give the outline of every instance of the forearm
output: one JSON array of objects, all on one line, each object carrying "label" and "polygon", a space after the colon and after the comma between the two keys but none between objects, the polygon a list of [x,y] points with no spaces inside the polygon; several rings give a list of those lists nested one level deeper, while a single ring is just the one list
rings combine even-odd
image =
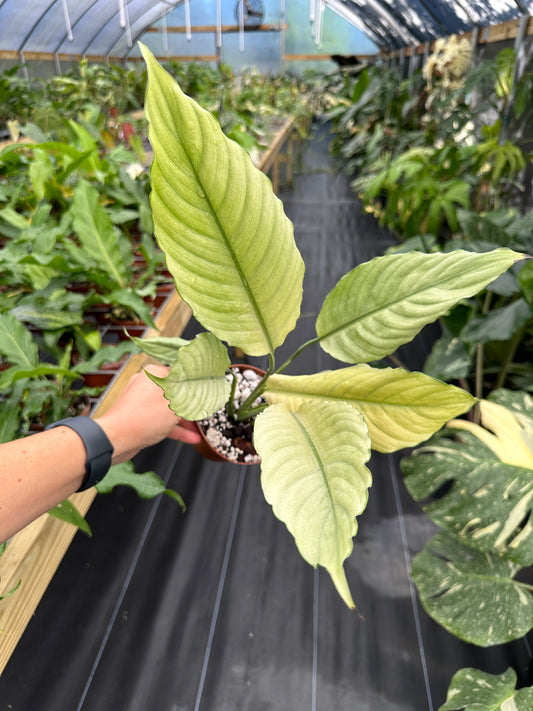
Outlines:
[{"label": "forearm", "polygon": [[[58,426],[47,431],[0,445],[0,542],[4,541],[33,520],[58,504],[80,488],[85,478],[87,453],[82,438],[70,427]],[[194,444],[200,439],[197,429],[190,423],[183,421],[170,410],[161,389],[142,372],[133,377],[111,408],[95,420],[102,429],[114,449],[111,463],[115,464],[129,460],[141,449],[155,444],[167,437]],[[167,375],[168,369],[161,366],[151,366],[152,371],[161,376]]]},{"label": "forearm", "polygon": [[23,439],[0,445],[0,542],[4,541],[26,525],[68,497],[80,487],[85,475],[85,464],[86,454],[84,445],[80,437],[70,429],[63,426],[52,430],[32,435]]}]

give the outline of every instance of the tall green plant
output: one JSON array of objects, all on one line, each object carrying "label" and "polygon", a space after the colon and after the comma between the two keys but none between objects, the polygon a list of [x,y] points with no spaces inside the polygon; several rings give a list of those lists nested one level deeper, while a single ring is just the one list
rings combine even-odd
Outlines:
[{"label": "tall green plant", "polygon": [[[316,321],[316,337],[301,346],[280,366],[275,353],[299,319],[304,265],[294,242],[293,229],[267,178],[253,167],[248,155],[235,143],[225,137],[214,118],[184,94],[146,48],[142,47],[149,73],[146,108],[154,154],[151,199],[156,235],[180,293],[208,332],[177,348],[168,377],[157,379],[175,412],[193,420],[224,407],[232,391],[225,374],[230,362],[224,342],[251,355],[268,357],[267,373],[256,389],[235,413],[237,420],[255,416],[254,441],[261,458],[261,479],[265,496],[294,536],[300,552],[309,563],[326,567],[345,603],[354,606],[343,567],[357,529],[356,518],[365,508],[371,477],[366,465],[372,446],[385,453],[424,440],[453,416],[469,409],[475,400],[467,393],[418,373],[372,367],[366,363],[386,356],[461,299],[477,292],[523,255],[504,249],[485,254],[460,253],[426,255],[417,253],[379,258],[351,270],[327,296]],[[282,373],[304,349],[316,343],[348,367],[307,376],[287,376]],[[267,401],[258,407],[255,400],[262,394]]]}]

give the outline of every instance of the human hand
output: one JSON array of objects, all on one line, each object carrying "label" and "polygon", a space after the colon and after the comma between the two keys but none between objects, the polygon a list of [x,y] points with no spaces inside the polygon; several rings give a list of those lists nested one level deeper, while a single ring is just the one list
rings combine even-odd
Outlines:
[{"label": "human hand", "polygon": [[[192,444],[198,443],[201,438],[195,425],[175,415],[164,396],[162,389],[147,376],[143,371],[134,376],[112,406],[100,417],[96,416],[95,419],[104,430],[114,447],[113,464],[129,460],[140,450],[159,442],[167,437]],[[150,365],[145,370],[160,377],[165,377],[170,369],[164,366]]]}]

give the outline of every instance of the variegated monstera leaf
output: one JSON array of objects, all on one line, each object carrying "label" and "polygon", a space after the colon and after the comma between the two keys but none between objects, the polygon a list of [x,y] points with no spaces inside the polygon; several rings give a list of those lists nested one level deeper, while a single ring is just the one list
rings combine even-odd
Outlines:
[{"label": "variegated monstera leaf", "polygon": [[464,420],[453,420],[448,428],[401,462],[407,489],[435,522],[444,528],[413,560],[413,576],[425,610],[449,631],[467,641],[484,646],[506,642],[524,635],[533,627],[533,597],[530,586],[517,578],[521,568],[533,564],[533,537],[531,521],[533,510],[533,400],[528,393],[500,390],[491,394],[491,399],[480,402],[481,425]]}]

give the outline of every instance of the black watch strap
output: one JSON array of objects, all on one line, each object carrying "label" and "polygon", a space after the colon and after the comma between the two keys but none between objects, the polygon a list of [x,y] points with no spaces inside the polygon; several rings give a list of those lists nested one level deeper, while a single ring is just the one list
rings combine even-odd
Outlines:
[{"label": "black watch strap", "polygon": [[65,426],[75,431],[81,438],[85,447],[87,455],[86,460],[86,474],[81,486],[77,491],[82,491],[91,488],[101,481],[108,471],[111,465],[111,459],[114,449],[103,429],[89,416],[78,416],[64,419],[47,426],[46,430],[61,426]]}]

